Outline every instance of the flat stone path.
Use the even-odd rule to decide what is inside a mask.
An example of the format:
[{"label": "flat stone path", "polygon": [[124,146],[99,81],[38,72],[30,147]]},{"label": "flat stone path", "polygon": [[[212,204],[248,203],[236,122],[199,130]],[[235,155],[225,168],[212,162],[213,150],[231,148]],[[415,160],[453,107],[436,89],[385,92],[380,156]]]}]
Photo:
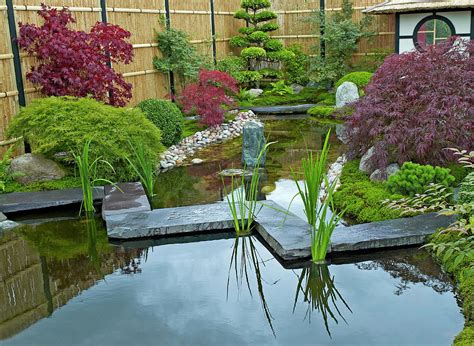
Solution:
[{"label": "flat stone path", "polygon": [[122,183],[115,186],[105,186],[105,195],[102,206],[102,216],[104,220],[107,220],[110,216],[119,214],[151,211],[151,207],[142,184],[138,182],[136,183]]},{"label": "flat stone path", "polygon": [[[107,220],[107,231],[110,238],[120,240],[128,240],[173,235],[196,234],[206,232],[220,232],[224,230],[233,229],[233,220],[226,201],[207,205],[154,210],[149,212],[140,212],[112,215]],[[331,246],[328,252],[332,254],[421,245],[432,234],[439,228],[448,226],[452,222],[452,218],[439,217],[434,214],[427,214],[410,218],[398,219],[346,227],[337,227],[333,234]],[[311,256],[309,225],[303,220],[291,213],[286,213],[284,208],[271,201],[263,201],[263,207],[256,219],[256,230],[274,252],[285,261],[301,260]]]},{"label": "flat stone path", "polygon": [[[10,213],[40,210],[55,207],[61,207],[79,205],[82,201],[83,197],[81,189],[67,189],[63,190],[46,191],[36,192],[17,192],[5,194],[0,194],[0,211],[6,214]],[[104,187],[96,187],[94,190],[94,201],[99,201],[103,199],[104,195]]]},{"label": "flat stone path", "polygon": [[316,104],[303,104],[301,105],[296,105],[290,106],[286,105],[280,106],[269,106],[255,107],[245,108],[250,110],[257,114],[286,114],[305,113],[312,107],[316,106]]}]

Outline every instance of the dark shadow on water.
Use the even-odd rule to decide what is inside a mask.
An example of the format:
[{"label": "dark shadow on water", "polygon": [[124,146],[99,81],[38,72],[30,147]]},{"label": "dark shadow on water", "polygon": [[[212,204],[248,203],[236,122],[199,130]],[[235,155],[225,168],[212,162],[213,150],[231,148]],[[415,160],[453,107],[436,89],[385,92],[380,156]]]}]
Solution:
[{"label": "dark shadow on water", "polygon": [[314,311],[320,314],[323,319],[327,333],[331,337],[329,325],[329,320],[333,320],[337,325],[339,322],[338,318],[343,320],[347,325],[347,322],[343,315],[339,306],[345,307],[348,311],[353,313],[349,306],[335,286],[335,278],[331,276],[328,265],[322,264],[311,263],[306,267],[304,267],[298,276],[298,280],[293,309],[294,314],[298,301],[301,299],[307,306],[305,317],[311,324],[311,316]]}]

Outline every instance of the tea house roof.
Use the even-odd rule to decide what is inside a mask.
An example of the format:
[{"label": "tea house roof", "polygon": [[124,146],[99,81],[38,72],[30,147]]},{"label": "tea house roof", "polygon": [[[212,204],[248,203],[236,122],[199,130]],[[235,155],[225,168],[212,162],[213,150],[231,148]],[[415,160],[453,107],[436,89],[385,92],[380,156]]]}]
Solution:
[{"label": "tea house roof", "polygon": [[443,0],[433,0],[429,1],[415,0],[394,0],[390,1],[386,1],[382,3],[368,8],[363,11],[364,13],[375,14],[384,14],[393,13],[410,12],[424,10],[431,10],[454,9],[470,8],[474,7],[474,0],[453,0],[449,1]]}]

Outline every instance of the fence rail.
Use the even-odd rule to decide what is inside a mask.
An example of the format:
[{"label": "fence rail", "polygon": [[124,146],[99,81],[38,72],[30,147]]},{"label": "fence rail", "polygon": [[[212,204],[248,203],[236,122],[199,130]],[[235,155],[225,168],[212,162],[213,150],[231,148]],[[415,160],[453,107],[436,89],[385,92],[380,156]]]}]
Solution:
[{"label": "fence rail", "polygon": [[[170,91],[169,79],[154,70],[152,63],[153,57],[160,54],[156,42],[155,31],[160,31],[164,28],[159,24],[165,17],[169,18],[171,27],[186,31],[199,52],[211,56],[215,61],[236,53],[229,45],[230,38],[237,34],[242,22],[233,18],[234,12],[240,7],[240,0],[196,0],[192,1],[172,0],[74,0],[74,6],[69,7],[76,19],[75,28],[87,31],[95,22],[105,20],[123,27],[132,33],[131,42],[133,46],[135,57],[131,64],[114,66],[133,86],[133,97],[130,104],[134,105],[144,99],[165,97]],[[20,107],[41,96],[36,87],[26,80],[25,75],[34,64],[34,59],[19,51],[14,42],[19,22],[40,24],[39,16],[35,13],[40,9],[41,1],[52,7],[62,8],[71,4],[71,0],[6,0],[0,7],[0,144],[6,140],[5,131],[11,119],[18,111]],[[299,43],[307,50],[319,42],[319,36],[304,18],[319,9],[322,1],[326,12],[330,13],[341,9],[341,0],[273,0],[273,10],[277,12],[280,29],[272,35],[286,44]],[[394,19],[390,16],[378,16],[374,27],[377,34],[374,39],[360,43],[356,56],[364,56],[371,55],[375,49],[393,49]],[[355,18],[360,19],[362,9],[380,2],[380,0],[354,0]]]}]

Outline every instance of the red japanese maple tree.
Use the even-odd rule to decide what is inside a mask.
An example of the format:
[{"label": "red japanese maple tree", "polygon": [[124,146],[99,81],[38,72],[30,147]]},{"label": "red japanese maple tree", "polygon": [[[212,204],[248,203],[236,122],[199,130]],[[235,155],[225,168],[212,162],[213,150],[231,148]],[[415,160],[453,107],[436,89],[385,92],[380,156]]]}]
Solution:
[{"label": "red japanese maple tree", "polygon": [[185,113],[190,114],[194,113],[200,115],[202,123],[212,126],[221,124],[223,122],[226,108],[233,106],[235,103],[231,96],[238,92],[237,81],[226,73],[218,71],[203,70],[200,71],[197,82],[188,85],[177,99],[182,106]]},{"label": "red japanese maple tree", "polygon": [[67,8],[60,10],[42,5],[42,9],[38,13],[44,20],[43,25],[39,26],[32,24],[20,24],[18,44],[30,55],[36,58],[37,64],[27,74],[27,79],[33,83],[40,86],[43,93],[49,96],[63,96],[67,95],[80,97],[91,96],[96,99],[115,106],[124,106],[131,97],[131,84],[124,81],[123,76],[112,69],[111,64],[121,62],[128,64],[133,60],[133,49],[131,44],[126,41],[132,34],[119,26],[98,22],[92,27],[89,33],[68,28],[69,23],[76,23],[70,12]]},{"label": "red japanese maple tree", "polygon": [[374,164],[378,167],[384,167],[389,163],[411,161],[424,164],[440,164],[453,159],[450,152],[442,149],[452,147],[471,148],[474,141],[474,42],[454,37],[445,43],[429,47],[423,52],[416,51],[388,57],[372,78],[365,90],[365,96],[355,104],[355,111],[347,123],[352,154],[356,156],[363,154],[371,146],[375,147]]}]

